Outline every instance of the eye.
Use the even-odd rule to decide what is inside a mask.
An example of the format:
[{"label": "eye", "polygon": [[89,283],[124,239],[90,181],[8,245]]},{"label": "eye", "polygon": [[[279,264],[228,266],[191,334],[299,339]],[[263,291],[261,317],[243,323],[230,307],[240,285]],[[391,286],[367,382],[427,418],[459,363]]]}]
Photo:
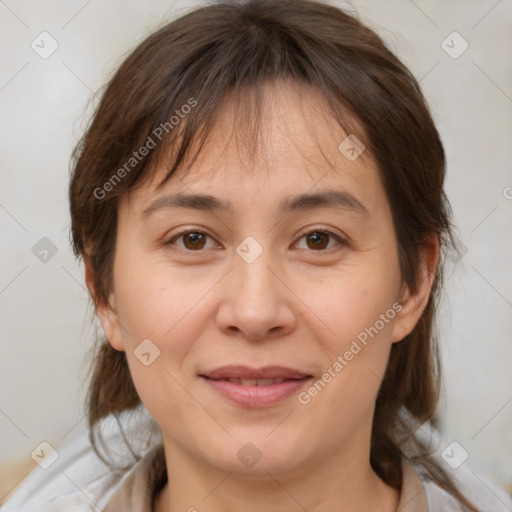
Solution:
[{"label": "eye", "polygon": [[343,245],[346,243],[338,236],[331,232],[323,230],[315,230],[305,233],[299,240],[306,239],[306,249],[310,249],[314,251],[321,251],[332,247],[327,247],[329,244],[329,238],[336,240],[339,244]]},{"label": "eye", "polygon": [[208,238],[212,238],[209,235],[201,231],[195,230],[187,230],[179,233],[172,237],[165,245],[176,245],[173,243],[177,240],[182,240],[184,245],[180,246],[178,245],[179,248],[188,251],[199,251],[205,248],[206,243]]},{"label": "eye", "polygon": [[[206,248],[208,239],[213,240],[208,234],[198,230],[186,230],[175,235],[164,245],[175,245],[180,249],[190,252],[199,252]],[[304,248],[317,252],[332,248],[333,247],[327,247],[333,239],[339,243],[337,244],[345,245],[345,242],[337,235],[329,231],[316,229],[308,232],[302,235],[299,240],[306,239],[306,247]],[[181,245],[174,242],[181,241]]]}]

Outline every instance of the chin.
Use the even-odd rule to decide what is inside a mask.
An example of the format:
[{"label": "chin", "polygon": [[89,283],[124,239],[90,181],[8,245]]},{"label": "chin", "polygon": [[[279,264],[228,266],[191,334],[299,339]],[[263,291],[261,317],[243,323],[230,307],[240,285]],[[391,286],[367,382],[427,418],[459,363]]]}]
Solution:
[{"label": "chin", "polygon": [[218,453],[220,445],[216,445],[216,450],[209,451],[209,459],[214,451],[217,455],[211,463],[223,471],[227,471],[250,475],[262,474],[268,476],[267,472],[275,474],[293,471],[302,466],[307,458],[307,443],[297,441],[293,437],[275,433],[268,434],[272,431],[266,428],[264,432],[255,432],[253,428],[251,432],[247,432],[242,435],[234,434],[234,438],[227,441],[222,452]]}]

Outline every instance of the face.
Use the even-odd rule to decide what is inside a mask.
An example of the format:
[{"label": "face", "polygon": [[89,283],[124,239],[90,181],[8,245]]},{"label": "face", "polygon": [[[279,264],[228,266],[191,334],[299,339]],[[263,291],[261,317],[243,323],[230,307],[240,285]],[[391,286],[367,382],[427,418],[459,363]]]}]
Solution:
[{"label": "face", "polygon": [[[160,426],[168,455],[186,457],[225,471],[299,472],[327,460],[367,457],[375,400],[392,344],[403,339],[413,328],[425,306],[431,282],[426,279],[413,296],[401,284],[396,240],[390,208],[374,161],[366,150],[357,159],[347,146],[338,147],[348,136],[333,122],[315,89],[284,85],[267,91],[264,130],[258,155],[248,161],[231,131],[233,110],[226,107],[209,142],[188,172],[173,176],[163,189],[155,191],[164,169],[120,203],[110,308],[97,311],[112,347],[126,352],[133,381],[145,407]],[[209,200],[183,201],[189,195],[210,196]],[[181,193],[181,203],[169,198]],[[225,204],[225,208],[211,208],[216,204]]]}]

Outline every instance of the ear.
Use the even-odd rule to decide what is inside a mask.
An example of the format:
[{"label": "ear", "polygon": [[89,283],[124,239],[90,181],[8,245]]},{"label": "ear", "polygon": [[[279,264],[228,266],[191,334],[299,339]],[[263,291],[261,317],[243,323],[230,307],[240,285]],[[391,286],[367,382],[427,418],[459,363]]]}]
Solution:
[{"label": "ear", "polygon": [[87,287],[95,305],[96,313],[101,323],[107,339],[112,347],[119,351],[124,351],[124,345],[122,339],[120,326],[115,306],[115,295],[113,291],[109,296],[107,304],[98,299],[97,291],[95,285],[95,276],[90,259],[87,255],[83,255],[83,259],[85,267],[85,278]]},{"label": "ear", "polygon": [[430,295],[439,259],[439,251],[440,247],[438,233],[433,233],[428,238],[427,242],[419,248],[421,261],[417,282],[416,290],[404,285],[399,300],[402,308],[396,316],[396,320],[393,327],[392,338],[393,343],[400,342],[409,334],[410,334],[419,320],[428,302]]}]

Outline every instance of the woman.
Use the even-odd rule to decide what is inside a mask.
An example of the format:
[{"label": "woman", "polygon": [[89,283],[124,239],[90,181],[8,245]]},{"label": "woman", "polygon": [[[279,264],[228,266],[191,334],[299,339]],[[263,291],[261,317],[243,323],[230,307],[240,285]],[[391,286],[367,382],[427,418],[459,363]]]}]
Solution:
[{"label": "woman", "polygon": [[[452,249],[450,210],[443,189],[445,162],[444,149],[416,80],[373,32],[342,10],[316,1],[251,1],[218,3],[191,11],[150,36],[124,62],[107,87],[91,125],[76,150],[70,194],[74,251],[85,263],[87,285],[106,336],[98,344],[88,403],[91,442],[98,456],[113,467],[107,470],[88,454],[72,464],[81,469],[68,493],[47,490],[30,498],[44,510],[141,510],[145,511],[360,510],[371,511],[508,510],[512,503],[498,488],[491,491],[462,466],[457,474],[434,457],[424,430],[438,425],[436,410],[440,385],[439,363],[433,329],[443,267],[443,251]],[[143,425],[157,427],[156,440],[133,452],[135,460],[120,470],[112,463],[113,439],[100,446],[102,426],[117,417],[128,446],[136,443],[135,430],[122,424],[131,411],[149,413]]]}]

